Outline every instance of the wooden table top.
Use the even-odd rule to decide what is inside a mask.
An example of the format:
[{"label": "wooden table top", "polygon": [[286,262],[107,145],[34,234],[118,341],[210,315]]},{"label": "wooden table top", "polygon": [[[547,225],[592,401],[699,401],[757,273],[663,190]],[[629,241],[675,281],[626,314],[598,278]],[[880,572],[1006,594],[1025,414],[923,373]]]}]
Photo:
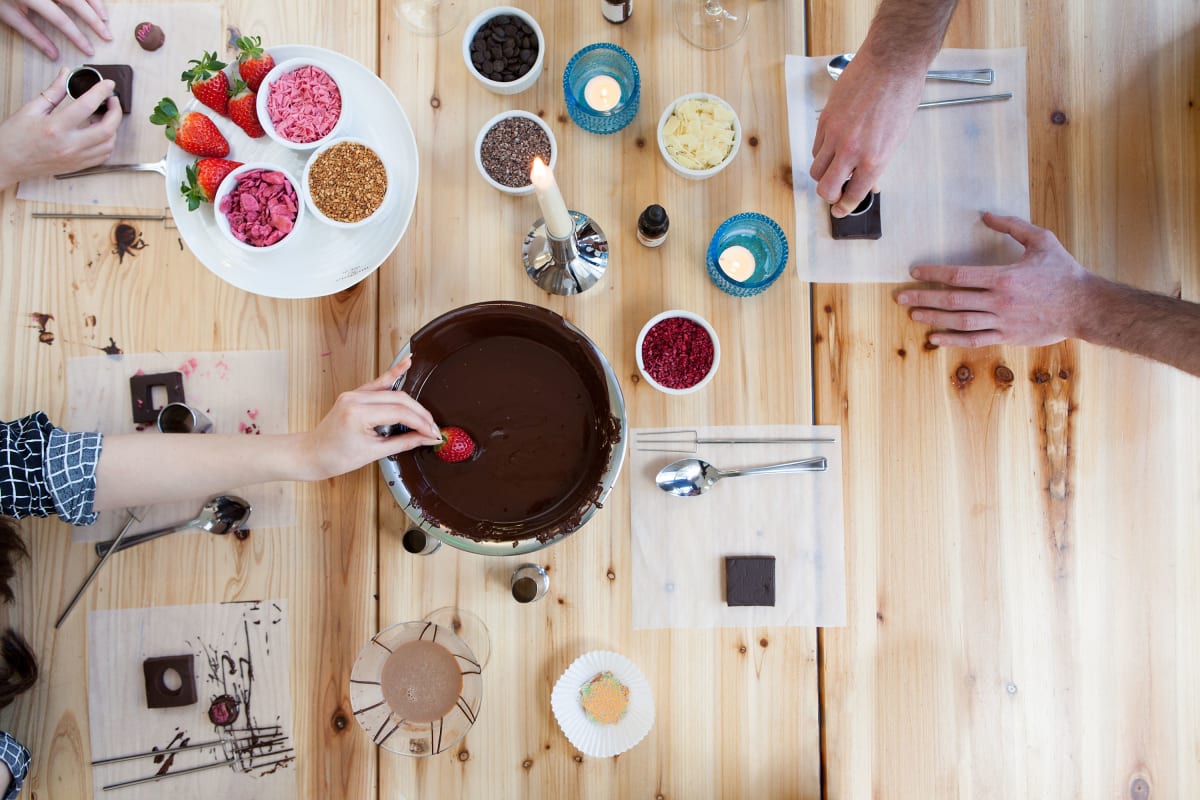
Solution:
[{"label": "wooden table top", "polygon": [[[1200,480],[1200,382],[1158,365],[1072,342],[1044,349],[928,350],[885,286],[806,285],[790,270],[766,295],[743,301],[720,294],[703,273],[703,249],[719,221],[744,209],[768,213],[795,239],[783,72],[784,54],[852,51],[866,33],[874,2],[754,1],[748,35],[733,48],[709,54],[687,45],[672,27],[669,2],[637,2],[630,24],[608,26],[593,2],[523,1],[549,39],[545,73],[531,90],[509,98],[488,93],[465,72],[460,51],[464,24],[489,3],[463,0],[464,21],[444,38],[418,38],[399,25],[390,2],[307,0],[304,15],[280,1],[228,0],[225,21],[270,43],[302,42],[339,50],[376,70],[402,103],[419,140],[421,185],[410,230],[380,271],[350,290],[320,300],[278,301],[242,293],[207,272],[161,222],[140,224],[148,248],[121,263],[111,252],[112,221],[44,221],[29,216],[44,207],[0,194],[0,317],[10,322],[0,353],[5,420],[42,408],[59,421],[66,413],[66,360],[114,338],[126,352],[274,348],[288,351],[292,430],[311,428],[339,393],[377,374],[422,323],[455,306],[493,298],[534,302],[564,315],[596,340],[620,376],[633,426],[817,422],[843,426],[848,625],[838,629],[632,630],[629,479],[621,476],[606,507],[582,532],[534,556],[552,575],[547,598],[519,607],[506,592],[517,557],[485,558],[443,548],[431,558],[410,557],[399,545],[406,521],[372,468],[298,490],[296,528],[256,531],[242,544],[217,537],[169,537],[113,559],[82,603],[89,610],[281,597],[289,601],[295,765],[301,797],[791,797],[1185,797],[1200,794],[1200,648],[1197,644]],[[1200,294],[1197,98],[1200,7],[1168,0],[1141,3],[962,0],[945,43],[953,47],[1027,47],[1032,220],[1053,230],[1082,263],[1107,276],[1195,300]],[[350,717],[347,682],[358,648],[377,630],[451,604],[479,614],[492,635],[481,718],[465,739],[441,757],[414,761],[376,750]],[[23,523],[33,549],[6,621],[24,633],[42,660],[39,684],[0,715],[0,721],[34,751],[28,798],[91,797],[85,614],[76,612],[56,634],[52,622],[94,559],[56,520]],[[484,120],[509,107],[543,114],[561,148],[557,175],[568,204],[594,215],[610,235],[613,265],[597,288],[575,298],[550,297],[524,277],[518,247],[538,205],[495,192],[478,175],[469,151]],[[549,707],[550,687],[575,656],[594,648],[618,650],[638,664],[653,686],[658,718],[644,742],[617,759],[583,759],[559,732]],[[735,163],[715,179],[691,184],[668,170],[654,144],[656,119],[668,100],[695,89],[721,94],[739,111],[747,139]],[[650,315],[676,306],[703,314],[726,345],[716,382],[696,395],[670,399],[635,379],[634,337]],[[615,41],[636,56],[642,73],[642,111],[616,136],[587,135],[567,119],[559,79],[570,54],[592,41]],[[665,247],[646,250],[633,237],[638,211],[659,201],[673,219]],[[21,105],[21,41],[7,33],[0,110]],[[27,325],[34,311],[55,315],[57,341],[47,347]]]}]

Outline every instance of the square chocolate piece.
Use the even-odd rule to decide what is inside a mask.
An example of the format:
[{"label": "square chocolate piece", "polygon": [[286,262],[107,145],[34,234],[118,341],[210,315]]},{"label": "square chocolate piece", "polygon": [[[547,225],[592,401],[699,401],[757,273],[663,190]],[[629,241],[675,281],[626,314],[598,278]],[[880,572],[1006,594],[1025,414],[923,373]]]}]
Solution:
[{"label": "square chocolate piece", "polygon": [[725,561],[726,587],[726,601],[728,606],[775,606],[775,556],[726,556]]},{"label": "square chocolate piece", "polygon": [[832,224],[832,237],[836,240],[871,239],[875,240],[880,239],[882,234],[881,221],[881,202],[879,193],[873,193],[868,195],[850,215],[839,219],[830,215]]},{"label": "square chocolate piece", "polygon": [[[129,65],[108,65],[84,64],[100,72],[103,79],[113,80],[115,84],[114,92],[118,98],[123,114],[130,115],[133,93],[132,87],[133,71]],[[102,113],[105,109],[103,107],[98,110]]]},{"label": "square chocolate piece", "polygon": [[148,658],[143,661],[147,708],[173,708],[194,704],[197,699],[195,678],[193,672],[194,655],[190,654]]},{"label": "square chocolate piece", "polygon": [[130,379],[131,402],[133,422],[140,424],[154,424],[162,407],[155,407],[152,389],[157,386],[165,387],[168,403],[186,403],[181,373],[177,371],[165,373],[133,375]]}]

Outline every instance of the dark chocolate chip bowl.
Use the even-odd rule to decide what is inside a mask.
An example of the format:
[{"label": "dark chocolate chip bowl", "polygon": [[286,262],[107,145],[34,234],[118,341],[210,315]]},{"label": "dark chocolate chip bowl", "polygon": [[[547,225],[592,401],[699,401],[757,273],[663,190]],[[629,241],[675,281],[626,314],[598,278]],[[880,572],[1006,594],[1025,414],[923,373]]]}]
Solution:
[{"label": "dark chocolate chip bowl", "polygon": [[394,498],[417,527],[456,548],[487,555],[513,555],[541,549],[577,531],[602,507],[621,470],[628,430],[624,401],[616,375],[598,347],[579,329],[554,312],[534,305],[514,302],[486,302],[461,307],[436,318],[417,331],[396,358],[414,353],[413,365],[403,379],[402,388],[428,408],[440,425],[462,426],[476,443],[476,451],[466,462],[444,463],[426,446],[378,463]]}]

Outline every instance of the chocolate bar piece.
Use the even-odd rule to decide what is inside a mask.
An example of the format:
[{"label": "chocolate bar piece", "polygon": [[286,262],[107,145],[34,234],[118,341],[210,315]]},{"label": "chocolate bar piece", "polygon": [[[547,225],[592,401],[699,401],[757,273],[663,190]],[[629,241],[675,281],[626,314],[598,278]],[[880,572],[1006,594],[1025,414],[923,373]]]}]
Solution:
[{"label": "chocolate bar piece", "polygon": [[775,606],[775,556],[726,556],[725,561],[726,585],[726,601],[728,606]]},{"label": "chocolate bar piece", "polygon": [[130,386],[133,421],[138,424],[156,424],[161,407],[155,408],[152,393],[153,387],[162,386],[166,389],[168,403],[186,403],[181,372],[133,375],[130,379]]},{"label": "chocolate bar piece", "polygon": [[[197,701],[196,685],[193,669],[194,656],[190,654],[148,658],[143,661],[147,707],[152,708],[171,708],[191,705]],[[172,670],[177,673],[180,684],[177,688],[172,688],[167,682],[167,673]]]},{"label": "chocolate bar piece", "polygon": [[880,193],[870,193],[849,216],[838,219],[831,215],[832,229],[832,235],[835,240],[871,239],[875,240],[880,239],[882,234],[880,206]]},{"label": "chocolate bar piece", "polygon": [[[133,92],[132,86],[133,78],[133,69],[127,65],[108,65],[86,64],[99,72],[103,79],[113,80],[115,84],[114,92],[118,98],[123,114],[131,113]],[[101,108],[101,112],[105,109]]]}]

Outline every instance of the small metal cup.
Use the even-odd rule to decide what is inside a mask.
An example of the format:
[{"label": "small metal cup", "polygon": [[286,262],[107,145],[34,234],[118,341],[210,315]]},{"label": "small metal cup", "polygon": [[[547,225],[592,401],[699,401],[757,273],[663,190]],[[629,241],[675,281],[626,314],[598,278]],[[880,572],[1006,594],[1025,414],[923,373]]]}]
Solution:
[{"label": "small metal cup", "polygon": [[210,418],[198,410],[184,403],[175,402],[167,404],[160,410],[157,421],[157,429],[163,433],[206,433],[211,432],[213,426]]},{"label": "small metal cup", "polygon": [[78,99],[88,91],[99,83],[103,78],[100,72],[91,66],[81,66],[74,69],[69,75],[66,82],[67,94],[74,99]]},{"label": "small metal cup", "polygon": [[510,579],[510,589],[513,597],[518,603],[525,604],[542,599],[548,591],[550,582],[548,573],[540,565],[533,563],[527,563],[521,565],[515,570]]},{"label": "small metal cup", "polygon": [[418,528],[411,528],[403,534],[402,545],[405,551],[411,554],[425,556],[436,552],[440,547],[442,542]]}]

